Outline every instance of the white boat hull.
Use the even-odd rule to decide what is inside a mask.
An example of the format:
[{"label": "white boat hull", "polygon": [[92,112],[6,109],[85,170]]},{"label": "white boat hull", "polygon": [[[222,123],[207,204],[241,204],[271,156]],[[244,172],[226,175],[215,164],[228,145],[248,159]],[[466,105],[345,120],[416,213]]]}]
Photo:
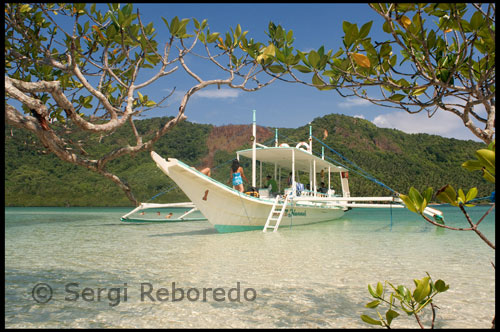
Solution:
[{"label": "white boat hull", "polygon": [[[166,160],[154,152],[150,153],[160,169],[172,179],[184,192],[200,211],[219,232],[230,232],[263,229],[272,207],[274,200],[257,198],[249,196],[226,186],[175,159]],[[343,216],[345,207],[338,206],[331,204],[327,206],[323,204],[303,202],[293,203],[288,204],[281,222],[280,227],[310,224],[339,218]]]}]

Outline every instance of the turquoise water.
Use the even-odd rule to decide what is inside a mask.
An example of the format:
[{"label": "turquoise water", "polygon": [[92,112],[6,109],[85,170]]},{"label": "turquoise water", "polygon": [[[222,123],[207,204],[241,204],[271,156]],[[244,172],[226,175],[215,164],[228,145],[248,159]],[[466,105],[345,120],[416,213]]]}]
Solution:
[{"label": "turquoise water", "polygon": [[[444,279],[451,289],[435,298],[438,306],[436,328],[490,328],[495,308],[495,272],[490,263],[495,261],[495,252],[473,233],[437,229],[403,208],[391,211],[383,209],[361,209],[349,211],[343,219],[304,226],[283,227],[276,233],[249,232],[218,234],[207,221],[135,224],[119,222],[120,217],[131,210],[126,208],[5,208],[5,327],[10,328],[222,328],[226,327],[243,328],[303,327],[308,328],[371,328],[358,317],[362,314],[376,315],[375,311],[363,307],[371,300],[366,285],[386,280],[413,288],[413,278],[423,278],[427,271],[435,280]],[[444,212],[449,225],[467,227],[466,220],[451,207],[438,207]],[[495,243],[494,209],[478,228]],[[402,315],[394,320],[393,327],[418,327],[413,319]],[[476,221],[489,207],[476,207],[469,211]],[[425,314],[423,321],[428,326],[429,316]]]}]

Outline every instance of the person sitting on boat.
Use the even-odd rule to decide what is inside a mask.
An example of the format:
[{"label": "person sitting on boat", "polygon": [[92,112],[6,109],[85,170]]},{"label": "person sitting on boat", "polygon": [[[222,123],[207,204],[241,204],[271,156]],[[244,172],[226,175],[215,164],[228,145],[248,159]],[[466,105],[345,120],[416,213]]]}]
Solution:
[{"label": "person sitting on boat", "polygon": [[296,182],[296,194],[297,196],[301,196],[301,194],[304,190],[305,188],[304,184],[300,183],[301,182]]},{"label": "person sitting on boat", "polygon": [[329,193],[328,192],[328,188],[326,187],[324,182],[321,182],[321,185],[319,189],[318,188],[318,192],[325,194]]},{"label": "person sitting on boat", "polygon": [[274,196],[278,193],[278,187],[276,182],[274,179],[273,180],[269,174],[266,178],[267,180],[265,184],[265,188],[266,187],[270,189],[270,193]]},{"label": "person sitting on boat", "polygon": [[192,167],[190,168],[195,169],[197,170],[203,174],[209,176],[207,177],[211,177],[211,169],[209,167],[198,169],[194,168],[196,167]]},{"label": "person sitting on boat", "polygon": [[232,182],[233,188],[241,192],[244,192],[244,189],[243,180],[248,183],[250,182],[247,179],[244,174],[243,169],[240,165],[238,160],[234,159],[231,167],[230,178],[228,182],[228,184]]},{"label": "person sitting on boat", "polygon": [[200,172],[210,177],[211,177],[211,169],[207,167],[208,168],[204,168],[200,170]]}]

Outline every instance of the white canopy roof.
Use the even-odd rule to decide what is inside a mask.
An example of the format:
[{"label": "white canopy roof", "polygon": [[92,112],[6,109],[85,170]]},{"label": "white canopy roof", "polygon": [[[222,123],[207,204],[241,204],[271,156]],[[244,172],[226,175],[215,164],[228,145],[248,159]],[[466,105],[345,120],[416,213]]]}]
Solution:
[{"label": "white canopy roof", "polygon": [[[268,147],[264,148],[258,147],[256,150],[256,159],[263,162],[276,163],[280,168],[292,169],[292,150],[295,154],[295,169],[301,171],[310,172],[313,161],[316,161],[316,173],[320,173],[321,170],[328,171],[329,166],[331,172],[343,172],[347,171],[345,168],[338,166],[311,154],[305,150],[294,147]],[[243,150],[237,151],[237,155],[252,158],[252,149]]]}]

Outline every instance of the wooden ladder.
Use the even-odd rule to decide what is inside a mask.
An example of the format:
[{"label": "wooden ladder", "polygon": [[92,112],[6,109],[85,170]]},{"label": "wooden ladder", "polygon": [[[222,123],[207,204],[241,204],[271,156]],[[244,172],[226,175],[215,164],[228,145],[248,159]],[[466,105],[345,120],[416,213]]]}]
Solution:
[{"label": "wooden ladder", "polygon": [[[282,206],[281,209],[277,209],[278,204],[279,206],[280,195],[277,195],[269,215],[266,221],[266,223],[263,229],[263,232],[266,232],[268,228],[272,228],[274,233],[275,232],[277,231],[282,218],[284,214],[289,197],[289,195],[286,196]],[[271,225],[271,221],[275,221],[275,225]]]}]

